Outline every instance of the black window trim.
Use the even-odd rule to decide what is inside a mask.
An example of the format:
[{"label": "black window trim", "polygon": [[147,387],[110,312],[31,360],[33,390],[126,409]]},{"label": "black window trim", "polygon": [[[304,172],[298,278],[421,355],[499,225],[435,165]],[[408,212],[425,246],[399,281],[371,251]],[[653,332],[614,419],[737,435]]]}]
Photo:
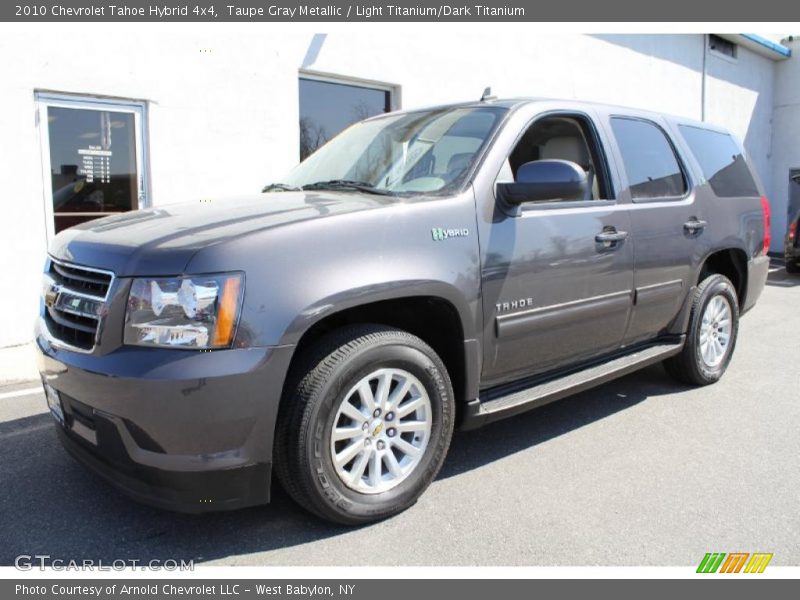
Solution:
[{"label": "black window trim", "polygon": [[[679,202],[687,200],[692,196],[695,185],[693,176],[675,142],[664,127],[652,119],[637,116],[614,113],[609,115],[609,128],[620,156],[622,170],[624,174],[627,186],[625,190],[632,204],[642,204],[664,202]],[[683,177],[686,190],[682,196],[668,196],[649,198],[635,198],[630,191],[631,187],[621,148],[614,132],[612,119],[623,119],[643,122],[652,125],[658,129],[664,136],[675,157]]]},{"label": "black window trim", "polygon": [[[583,111],[566,109],[553,109],[534,115],[521,129],[511,146],[511,152],[535,123],[541,119],[556,116],[560,117],[581,119],[589,129],[589,133],[592,139],[588,143],[594,142],[598,160],[602,163],[603,175],[609,197],[589,200],[557,200],[526,203],[517,207],[516,213],[538,210],[548,210],[578,208],[591,208],[616,205],[619,201],[619,196],[615,189],[611,174],[607,151],[598,132],[598,126],[589,114]],[[493,181],[493,193],[497,203],[496,191],[497,179],[500,173],[498,172]],[[590,155],[592,154],[592,149],[588,148]]]}]

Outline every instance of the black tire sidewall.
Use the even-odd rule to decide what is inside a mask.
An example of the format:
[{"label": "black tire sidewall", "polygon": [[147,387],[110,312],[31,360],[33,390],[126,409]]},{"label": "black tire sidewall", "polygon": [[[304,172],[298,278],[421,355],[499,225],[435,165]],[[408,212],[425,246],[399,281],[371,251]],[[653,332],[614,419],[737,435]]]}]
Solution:
[{"label": "black tire sidewall", "polygon": [[[709,383],[719,380],[725,372],[732,358],[738,337],[739,317],[738,301],[735,289],[728,279],[719,275],[712,275],[707,281],[702,290],[692,322],[691,338],[692,354],[694,361],[694,366],[699,376],[705,381]],[[723,360],[720,364],[714,367],[709,367],[702,358],[699,341],[703,315],[708,305],[713,298],[721,295],[726,299],[731,308],[731,319],[732,323],[731,340]]]},{"label": "black tire sidewall", "polygon": [[[337,367],[326,384],[320,391],[307,428],[306,460],[311,478],[311,483],[319,499],[325,504],[326,512],[333,511],[343,520],[367,522],[387,517],[403,510],[415,502],[439,471],[448,447],[453,425],[453,404],[452,393],[441,363],[421,349],[402,342],[386,341],[378,345],[362,348]],[[379,368],[396,368],[408,371],[422,383],[430,398],[432,414],[432,426],[429,440],[422,461],[404,481],[386,492],[375,494],[363,494],[349,488],[339,478],[334,469],[330,448],[330,438],[333,422],[343,397],[360,379]]]}]

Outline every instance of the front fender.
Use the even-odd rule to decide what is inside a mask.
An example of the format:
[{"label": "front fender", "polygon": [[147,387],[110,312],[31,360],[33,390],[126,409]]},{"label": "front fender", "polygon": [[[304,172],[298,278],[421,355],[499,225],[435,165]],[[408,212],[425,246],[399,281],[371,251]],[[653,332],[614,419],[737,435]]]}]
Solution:
[{"label": "front fender", "polygon": [[474,309],[460,290],[445,282],[429,280],[407,280],[403,281],[386,281],[344,290],[316,301],[302,310],[286,329],[281,340],[281,345],[289,345],[296,344],[305,332],[324,319],[346,310],[383,301],[419,297],[430,297],[446,301],[453,307],[459,316],[465,340],[474,339],[476,335]]},{"label": "front fender", "polygon": [[[320,320],[342,310],[385,300],[416,296],[433,296],[449,302],[459,314],[465,339],[475,339],[481,330],[479,249],[473,193],[471,189],[457,196],[433,199],[408,199],[361,212],[335,215],[273,228],[228,240],[198,252],[188,267],[190,272],[220,272],[234,270],[245,272],[244,302],[236,339],[236,346],[279,346],[296,344],[308,329]],[[459,235],[443,239],[432,232],[437,228],[459,230]]]}]

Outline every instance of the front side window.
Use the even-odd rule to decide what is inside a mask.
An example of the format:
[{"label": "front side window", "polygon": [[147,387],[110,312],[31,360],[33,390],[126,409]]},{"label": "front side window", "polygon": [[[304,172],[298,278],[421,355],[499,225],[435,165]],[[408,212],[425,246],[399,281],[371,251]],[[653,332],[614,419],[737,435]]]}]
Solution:
[{"label": "front side window", "polygon": [[686,180],[674,151],[664,132],[655,124],[645,120],[618,117],[613,117],[610,122],[622,157],[632,199],[649,199],[679,197],[683,196],[687,190]]},{"label": "front side window", "polygon": [[447,107],[440,109],[386,115],[355,124],[323,146],[291,171],[285,180],[285,185],[298,188],[312,186],[319,189],[328,185],[342,187],[342,182],[357,183],[360,187],[383,193],[431,193],[451,191],[459,187],[502,119],[507,109],[496,107],[464,108]]},{"label": "front side window", "polygon": [[611,197],[610,188],[608,184],[602,156],[592,126],[586,118],[566,114],[547,116],[539,119],[527,129],[510,154],[500,177],[516,181],[518,169],[524,164],[529,162],[548,159],[564,160],[574,163],[586,173],[587,187],[584,199],[589,200],[607,199]]},{"label": "front side window", "polygon": [[302,161],[317,149],[352,124],[373,116],[392,110],[392,98],[390,90],[346,83],[300,77],[299,82],[299,102],[300,160]]},{"label": "front side window", "polygon": [[717,196],[723,197],[760,196],[759,192],[740,148],[730,135],[695,126],[679,125],[679,129],[700,166],[704,176]]}]

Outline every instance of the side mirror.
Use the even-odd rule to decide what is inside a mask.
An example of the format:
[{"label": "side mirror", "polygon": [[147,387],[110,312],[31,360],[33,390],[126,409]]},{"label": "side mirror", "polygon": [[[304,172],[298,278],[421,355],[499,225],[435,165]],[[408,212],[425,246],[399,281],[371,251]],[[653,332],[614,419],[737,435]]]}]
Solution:
[{"label": "side mirror", "polygon": [[518,170],[515,182],[497,183],[497,196],[508,204],[517,205],[527,202],[531,202],[551,200],[581,200],[585,198],[588,186],[586,173],[580,166],[570,161],[549,159],[528,162],[522,165]]}]

